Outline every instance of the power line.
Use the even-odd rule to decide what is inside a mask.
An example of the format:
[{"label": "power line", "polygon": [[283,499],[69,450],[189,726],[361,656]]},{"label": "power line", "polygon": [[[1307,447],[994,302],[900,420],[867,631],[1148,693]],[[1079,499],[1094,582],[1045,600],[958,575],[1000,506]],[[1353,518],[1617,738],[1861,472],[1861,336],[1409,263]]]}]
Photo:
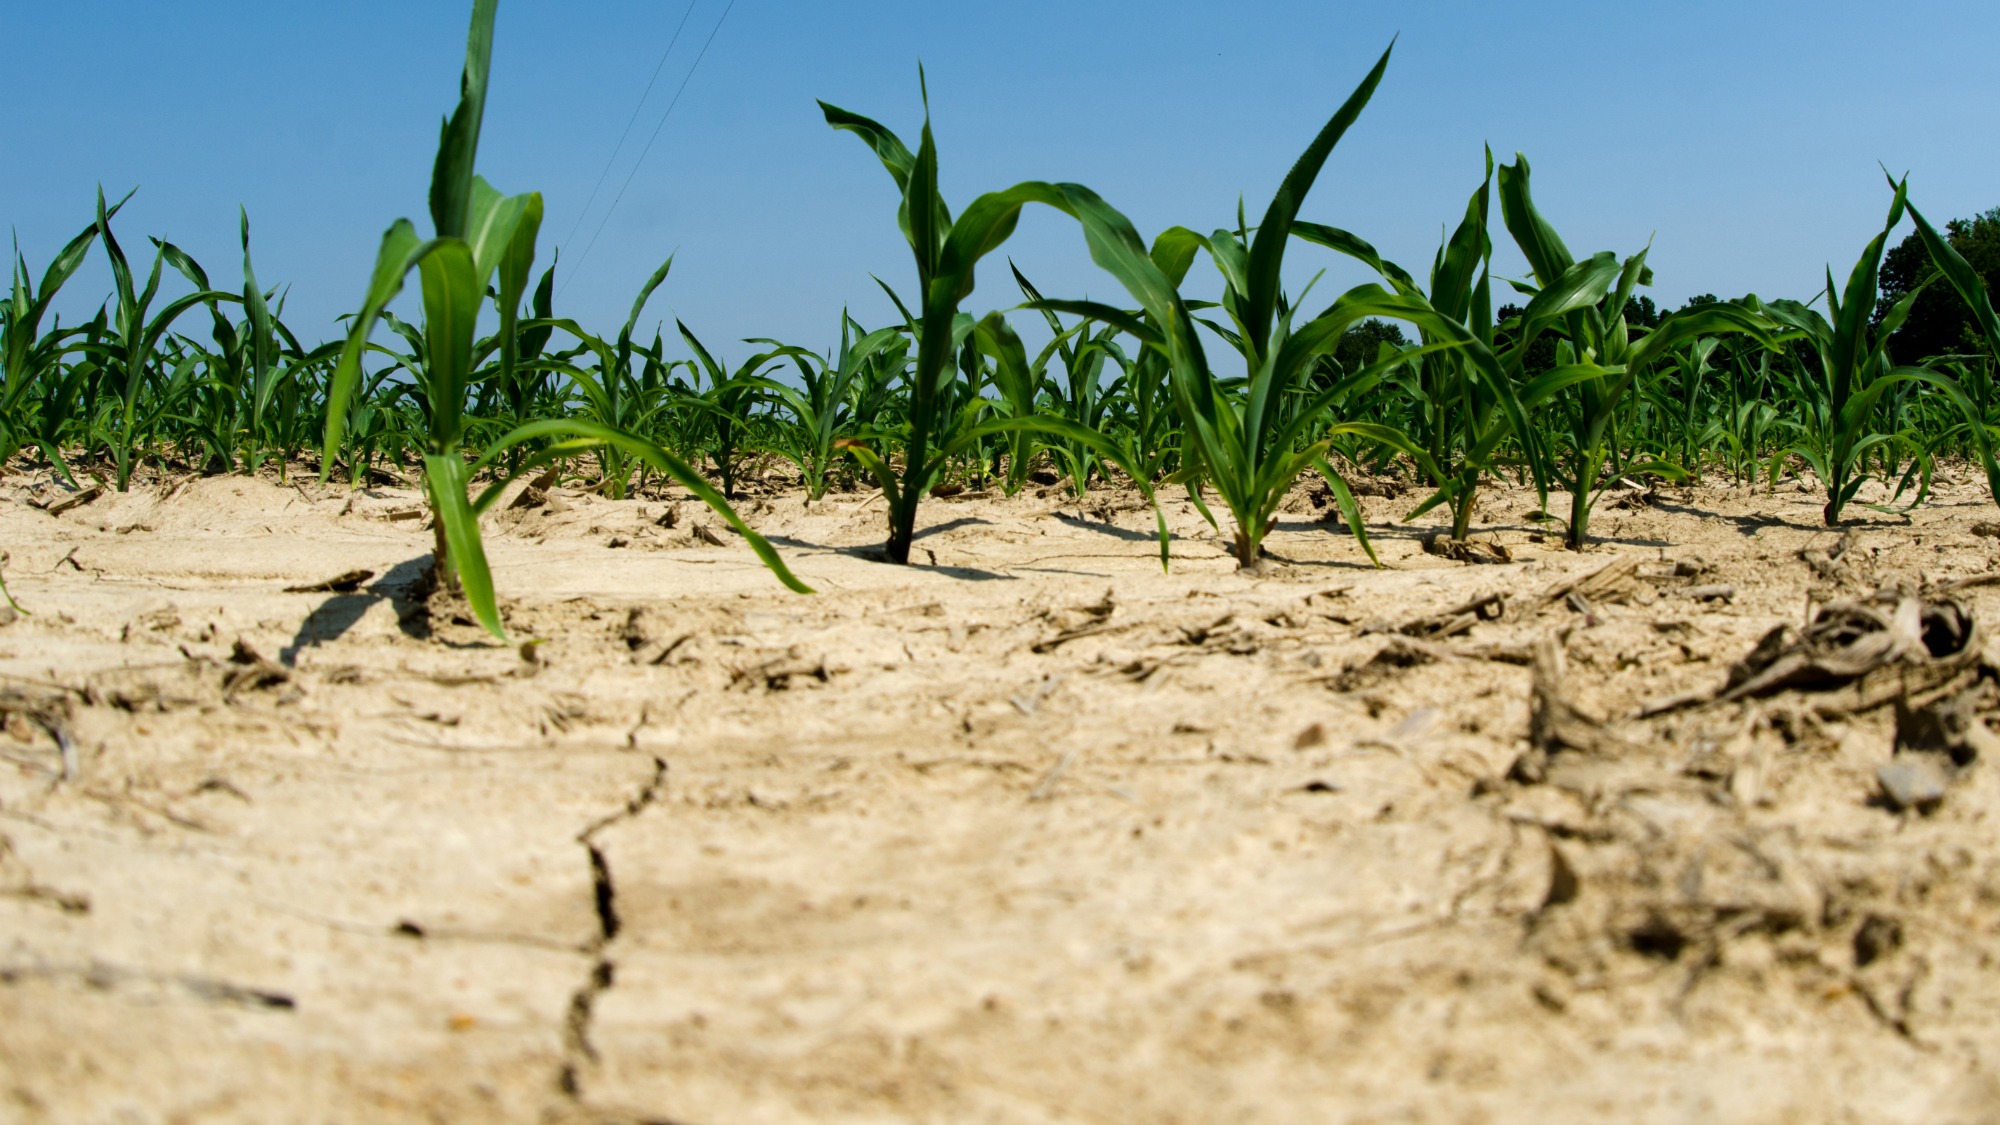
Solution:
[{"label": "power line", "polygon": [[639,99],[598,180],[563,245],[571,245],[589,211],[594,204],[630,134],[666,63],[686,26],[697,0],[690,0],[682,18]]},{"label": "power line", "polygon": [[734,6],[735,0],[729,0],[718,20],[662,116],[659,122],[607,210],[586,248],[568,274],[568,278],[574,278],[595,245],[657,139]]}]

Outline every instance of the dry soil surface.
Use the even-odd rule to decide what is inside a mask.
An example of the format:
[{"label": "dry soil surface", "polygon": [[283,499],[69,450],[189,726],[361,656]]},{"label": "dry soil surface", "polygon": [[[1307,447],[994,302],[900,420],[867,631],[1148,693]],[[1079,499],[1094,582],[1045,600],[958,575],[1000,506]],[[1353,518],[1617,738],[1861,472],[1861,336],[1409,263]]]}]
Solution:
[{"label": "dry soil surface", "polygon": [[[2000,1120],[2000,763],[1977,760],[1996,692],[1978,624],[1999,619],[1994,510],[1979,484],[1953,483],[1908,518],[1868,512],[1845,534],[1818,527],[1819,500],[1799,486],[1623,492],[1606,498],[1592,550],[1568,554],[1524,523],[1531,495],[1492,493],[1482,517],[1512,561],[1478,566],[1434,554],[1397,521],[1415,494],[1366,499],[1385,567],[1377,571],[1310,492],[1298,492],[1259,572],[1240,573],[1191,509],[1169,500],[1175,562],[1162,574],[1145,506],[1129,494],[962,495],[926,503],[916,566],[871,561],[884,519],[880,497],[770,492],[740,505],[819,593],[787,594],[701,505],[668,497],[615,503],[566,489],[488,519],[488,541],[513,643],[497,644],[419,588],[430,548],[418,494],[228,477],[155,481],[84,503],[43,476],[0,479],[5,580],[26,612],[0,627],[0,1116],[7,1122],[998,1122],[1982,1122]],[[1884,619],[1922,628],[1857,665],[1786,648],[1823,607],[1876,594]],[[1949,711],[1959,726],[1925,740],[1920,719]]]}]

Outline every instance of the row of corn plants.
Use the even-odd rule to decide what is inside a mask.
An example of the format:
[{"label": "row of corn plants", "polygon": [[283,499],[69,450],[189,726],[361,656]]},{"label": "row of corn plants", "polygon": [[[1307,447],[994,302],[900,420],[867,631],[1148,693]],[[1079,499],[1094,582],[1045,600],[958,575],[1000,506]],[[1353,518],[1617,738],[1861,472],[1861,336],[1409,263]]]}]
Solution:
[{"label": "row of corn plants", "polygon": [[[1571,548],[1586,546],[1596,500],[1614,484],[1720,473],[1744,482],[1806,471],[1826,490],[1825,522],[1842,523],[1870,480],[1884,482],[1882,507],[1923,503],[1940,459],[1970,458],[2000,494],[1992,443],[2000,412],[1994,374],[2000,324],[1980,277],[1910,202],[1907,182],[1891,182],[1888,216],[1846,276],[1808,300],[1702,300],[1661,316],[1638,293],[1653,281],[1645,249],[1574,254],[1535,202],[1528,159],[1493,160],[1421,278],[1309,205],[1313,186],[1386,77],[1387,50],[1306,146],[1253,226],[1243,208],[1220,227],[1174,226],[1147,240],[1113,204],[1081,184],[1028,181],[977,196],[955,213],[938,190],[939,148],[926,107],[915,149],[881,121],[822,102],[824,122],[861,140],[886,171],[914,274],[883,286],[886,315],[873,325],[843,308],[830,351],[762,338],[734,365],[685,323],[645,329],[647,303],[671,278],[671,258],[644,282],[619,330],[602,336],[554,308],[557,262],[536,270],[542,196],[498,191],[474,170],[489,83],[497,0],[475,0],[458,103],[442,125],[428,200],[430,234],[401,219],[386,230],[360,305],[334,340],[308,346],[252,266],[249,216],[241,216],[242,284],[217,285],[188,253],[157,239],[142,278],[112,228],[124,201],[106,202],[38,276],[16,246],[10,291],[0,309],[0,458],[74,483],[90,472],[122,491],[148,466],[212,473],[309,471],[353,485],[383,476],[420,485],[434,515],[433,575],[498,636],[504,631],[478,525],[510,481],[555,466],[611,498],[676,486],[713,507],[787,587],[807,588],[732,507],[750,466],[780,466],[813,504],[835,489],[874,485],[886,499],[885,559],[908,563],[925,497],[954,484],[1018,492],[1035,475],[1081,495],[1106,486],[1134,488],[1153,505],[1163,566],[1171,549],[1160,497],[1176,489],[1225,537],[1240,566],[1257,566],[1286,497],[1303,476],[1322,481],[1360,550],[1375,557],[1349,477],[1362,470],[1398,473],[1423,486],[1402,518],[1444,510],[1454,540],[1477,531],[1479,493],[1501,482],[1534,489]],[[1891,342],[1917,295],[1878,308],[1884,245],[1904,217],[1914,220],[1941,279],[1974,310],[1990,350],[1972,355],[1900,357]],[[981,300],[977,274],[1036,205],[1071,219],[1088,255],[1130,298],[1123,304],[1045,296],[1019,269]],[[1378,275],[1320,304],[1283,284],[1287,256],[1332,252]],[[109,263],[115,290],[90,319],[66,325],[51,311],[60,292],[94,252]],[[1494,240],[1504,233],[1528,264],[1526,277],[1495,275]],[[1220,300],[1188,297],[1189,276],[1203,260],[1220,275]],[[413,274],[419,281],[414,321],[390,309]],[[1030,349],[1022,324],[1047,340]]]}]

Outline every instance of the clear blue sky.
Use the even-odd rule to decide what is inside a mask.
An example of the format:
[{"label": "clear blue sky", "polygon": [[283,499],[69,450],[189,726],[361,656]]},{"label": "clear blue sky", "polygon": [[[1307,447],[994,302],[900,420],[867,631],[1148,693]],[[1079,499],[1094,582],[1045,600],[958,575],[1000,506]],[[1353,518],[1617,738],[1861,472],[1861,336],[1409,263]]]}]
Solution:
[{"label": "clear blue sky", "polygon": [[[1205,230],[1232,222],[1239,192],[1257,215],[1291,161],[1394,35],[1402,36],[1383,86],[1306,203],[1305,217],[1354,229],[1418,270],[1479,180],[1482,144],[1531,156],[1541,206],[1575,250],[1632,252],[1653,239],[1654,299],[1671,307],[1694,292],[1812,297],[1829,260],[1843,272],[1882,220],[1889,197],[1876,162],[1913,173],[1913,198],[1937,220],[2000,206],[2000,152],[1991,127],[2000,101],[2000,5],[1987,2],[1530,3],[1024,0],[986,4],[737,0],[587,261],[581,251],[729,0],[699,0],[594,208],[573,228],[687,3],[502,1],[480,170],[502,190],[545,193],[542,258],[563,247],[561,311],[609,334],[622,321],[638,283],[671,251],[679,257],[646,322],[678,316],[731,357],[747,352],[735,338],[770,335],[823,349],[844,303],[873,326],[891,315],[869,273],[909,290],[912,267],[895,228],[892,184],[861,142],[824,126],[815,97],[879,118],[913,141],[920,118],[915,65],[927,66],[947,197],[959,209],[975,194],[1032,178],[1084,182],[1124,210],[1147,236],[1173,223]],[[356,0],[333,4],[18,0],[3,11],[0,209],[36,270],[90,218],[94,188],[141,190],[115,225],[135,258],[154,234],[180,243],[228,287],[238,284],[237,204],[250,210],[259,278],[292,285],[286,319],[309,342],[336,334],[333,318],[358,303],[381,229],[401,215],[428,229],[425,192],[439,119],[454,103],[469,3]],[[1008,250],[1049,295],[1121,296],[1089,263],[1073,224],[1048,212],[1030,215]],[[1364,278],[1327,252],[1297,247],[1297,280],[1326,265],[1320,297]],[[968,306],[983,311],[1019,300],[998,256]],[[87,313],[110,285],[99,258],[74,284],[65,319]],[[1523,269],[1500,231],[1502,272]]]}]

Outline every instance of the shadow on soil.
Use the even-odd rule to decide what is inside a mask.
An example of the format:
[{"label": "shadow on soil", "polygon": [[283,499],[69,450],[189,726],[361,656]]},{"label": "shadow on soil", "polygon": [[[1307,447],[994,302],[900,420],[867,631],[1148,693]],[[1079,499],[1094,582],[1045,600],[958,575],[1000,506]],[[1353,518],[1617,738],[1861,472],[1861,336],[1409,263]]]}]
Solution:
[{"label": "shadow on soil", "polygon": [[427,635],[421,620],[423,615],[410,613],[410,606],[415,604],[431,562],[431,555],[427,553],[398,564],[359,592],[334,594],[307,615],[291,642],[279,652],[279,662],[288,667],[295,666],[300,650],[340,638],[355,625],[373,605],[386,599],[397,605],[400,629],[407,635],[419,639]]}]

